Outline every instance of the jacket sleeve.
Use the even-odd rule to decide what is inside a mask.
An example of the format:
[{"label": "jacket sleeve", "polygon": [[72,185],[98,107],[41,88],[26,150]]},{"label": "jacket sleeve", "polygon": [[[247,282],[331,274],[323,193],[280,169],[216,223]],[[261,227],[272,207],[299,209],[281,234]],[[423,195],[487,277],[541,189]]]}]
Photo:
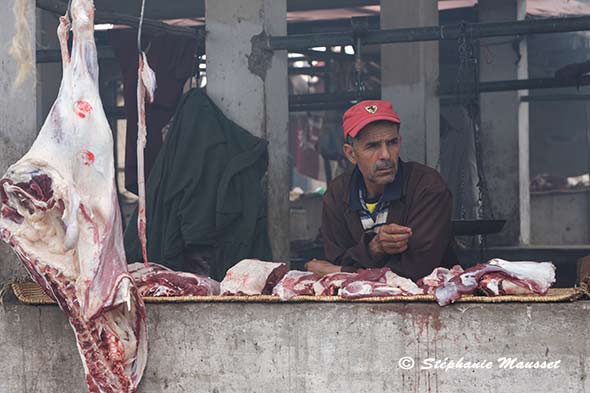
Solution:
[{"label": "jacket sleeve", "polygon": [[[358,239],[353,238],[347,226],[344,216],[344,206],[340,206],[336,201],[333,194],[328,190],[323,199],[321,232],[324,242],[325,258],[334,264],[342,266],[342,271],[349,272],[353,272],[360,268],[378,267],[378,264],[372,258],[369,252],[368,244],[373,235],[368,234],[364,234]],[[379,267],[384,265],[382,262]]]},{"label": "jacket sleeve", "polygon": [[440,266],[444,255],[451,242],[452,234],[451,220],[452,202],[452,197],[450,192],[444,184],[440,184],[434,189],[425,189],[415,201],[411,209],[405,225],[412,229],[413,234],[408,243],[408,250],[400,255],[394,255],[389,259],[388,264],[392,271],[402,276],[410,278],[415,281],[431,273],[434,268]]}]

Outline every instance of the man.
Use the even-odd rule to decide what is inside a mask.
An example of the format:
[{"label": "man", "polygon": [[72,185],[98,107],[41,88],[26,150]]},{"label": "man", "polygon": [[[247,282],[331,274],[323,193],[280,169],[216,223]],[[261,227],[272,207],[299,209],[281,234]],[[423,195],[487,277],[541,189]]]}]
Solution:
[{"label": "man", "polygon": [[400,135],[400,120],[389,102],[376,100],[359,102],[344,113],[343,124],[345,141],[344,148],[345,155],[355,167],[352,173],[346,173],[336,178],[329,186],[323,200],[323,211],[321,233],[325,242],[325,254],[327,261],[314,260],[307,263],[306,268],[321,275],[337,272],[354,272],[359,269],[389,266],[394,273],[416,280],[428,274],[436,267],[454,263],[451,246],[452,234],[451,221],[452,197],[441,176],[433,169],[415,162],[404,162],[399,158],[402,139]]}]

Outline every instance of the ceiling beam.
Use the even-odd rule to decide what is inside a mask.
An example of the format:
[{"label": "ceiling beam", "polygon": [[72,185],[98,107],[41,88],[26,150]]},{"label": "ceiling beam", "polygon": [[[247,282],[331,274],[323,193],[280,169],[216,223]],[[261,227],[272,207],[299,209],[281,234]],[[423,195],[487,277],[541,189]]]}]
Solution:
[{"label": "ceiling beam", "polygon": [[[95,23],[108,23],[125,25],[137,28],[139,24],[139,18],[134,13],[130,13],[107,10],[100,6],[101,0],[96,0],[95,1]],[[143,22],[143,27],[144,31],[155,34],[160,33],[168,33],[191,38],[197,37],[197,28],[178,26],[171,25],[151,18],[146,15]],[[67,7],[67,2],[60,0],[36,0],[37,7],[59,15],[64,15]],[[120,3],[125,4],[129,2],[125,1]],[[106,2],[111,0],[102,0]]]},{"label": "ceiling beam", "polygon": [[[146,18],[159,20],[168,19],[184,19],[205,18],[205,7],[204,0],[151,0],[146,2],[144,14]],[[287,8],[289,12],[308,11],[349,8],[379,5],[379,0],[287,0]],[[121,14],[125,14],[131,16],[139,16],[141,4],[141,0],[94,0],[97,11],[101,11]]]}]

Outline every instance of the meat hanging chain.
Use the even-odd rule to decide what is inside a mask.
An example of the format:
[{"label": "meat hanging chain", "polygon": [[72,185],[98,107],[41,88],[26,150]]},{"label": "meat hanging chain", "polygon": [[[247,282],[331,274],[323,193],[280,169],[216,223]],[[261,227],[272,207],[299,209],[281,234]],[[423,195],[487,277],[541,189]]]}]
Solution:
[{"label": "meat hanging chain", "polygon": [[[72,0],[71,11],[61,18],[58,31],[63,67],[63,77],[57,98],[31,149],[17,162],[11,166],[0,180],[0,238],[11,246],[32,277],[65,313],[74,331],[86,376],[87,387],[91,393],[134,393],[141,379],[147,360],[147,334],[144,303],[127,268],[115,182],[112,134],[99,96],[97,55],[94,37],[94,5],[92,0]],[[69,28],[74,32],[71,56],[68,47]]]},{"label": "meat hanging chain", "polygon": [[139,60],[138,58],[138,66],[137,97],[138,123],[137,158],[138,198],[138,234],[141,247],[144,264],[148,268],[147,245],[147,236],[146,207],[145,184],[144,154],[147,138],[147,133],[145,109],[145,105],[146,95],[149,102],[153,102],[156,85],[155,73],[149,66],[146,54],[142,51],[141,44],[141,37],[145,6],[145,0],[143,0],[142,5],[137,39]]}]

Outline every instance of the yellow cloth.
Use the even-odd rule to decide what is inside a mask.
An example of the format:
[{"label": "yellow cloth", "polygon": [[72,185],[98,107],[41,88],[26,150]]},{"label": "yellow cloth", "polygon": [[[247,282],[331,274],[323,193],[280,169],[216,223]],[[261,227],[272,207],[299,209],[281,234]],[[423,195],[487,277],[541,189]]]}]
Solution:
[{"label": "yellow cloth", "polygon": [[374,203],[365,203],[366,206],[368,210],[371,214],[373,213],[378,203],[378,202]]}]

